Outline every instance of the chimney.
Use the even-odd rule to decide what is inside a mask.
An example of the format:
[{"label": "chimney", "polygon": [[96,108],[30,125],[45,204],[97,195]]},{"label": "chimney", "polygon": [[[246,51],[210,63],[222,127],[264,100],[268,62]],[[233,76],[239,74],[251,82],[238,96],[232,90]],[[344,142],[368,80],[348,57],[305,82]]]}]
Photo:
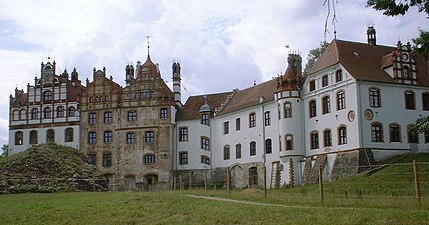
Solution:
[{"label": "chimney", "polygon": [[367,38],[368,44],[373,45],[371,46],[376,46],[376,31],[373,26],[369,26],[367,30]]}]

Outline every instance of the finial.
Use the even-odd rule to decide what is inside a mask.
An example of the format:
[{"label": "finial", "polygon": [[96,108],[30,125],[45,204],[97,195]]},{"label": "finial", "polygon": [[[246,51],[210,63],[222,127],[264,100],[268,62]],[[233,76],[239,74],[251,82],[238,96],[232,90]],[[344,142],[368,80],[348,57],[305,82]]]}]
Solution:
[{"label": "finial", "polygon": [[150,53],[149,49],[150,51],[150,37],[148,36],[146,36],[147,40],[148,51],[148,57],[150,55],[149,52]]}]

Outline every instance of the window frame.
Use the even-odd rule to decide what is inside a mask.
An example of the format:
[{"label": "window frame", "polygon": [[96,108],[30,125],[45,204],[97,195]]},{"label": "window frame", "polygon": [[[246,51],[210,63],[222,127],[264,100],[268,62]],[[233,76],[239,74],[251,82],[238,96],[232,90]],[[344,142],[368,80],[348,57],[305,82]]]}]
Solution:
[{"label": "window frame", "polygon": [[330,96],[328,95],[322,97],[322,114],[327,114],[331,112],[331,109]]},{"label": "window frame", "polygon": [[257,113],[253,112],[249,114],[249,128],[257,127],[256,126],[256,114]]},{"label": "window frame", "polygon": [[309,106],[309,117],[312,118],[317,116],[317,103],[315,99],[311,99],[308,104]]},{"label": "window frame", "polygon": [[88,144],[96,144],[97,142],[97,136],[95,131],[92,131],[88,133]]},{"label": "window frame", "polygon": [[95,125],[97,122],[97,117],[95,112],[90,112],[88,115],[88,121],[89,125]]},{"label": "window frame", "polygon": [[235,145],[236,160],[237,159],[241,159],[242,157],[242,145],[239,143]]},{"label": "window frame", "polygon": [[145,142],[149,144],[151,144],[155,143],[155,132],[153,131],[146,131],[145,134]]},{"label": "window frame", "polygon": [[326,147],[332,147],[332,131],[329,129],[325,129],[323,132],[323,146]]},{"label": "window frame", "polygon": [[341,91],[338,91],[336,95],[337,97],[337,111],[343,110],[346,109],[346,100],[345,91],[343,90],[339,90]]},{"label": "window frame", "polygon": [[186,151],[183,151],[179,152],[179,165],[188,165],[188,152]]},{"label": "window frame", "polygon": [[369,106],[373,108],[381,108],[381,93],[380,89],[375,87],[372,87],[368,89],[369,101]]},{"label": "window frame", "polygon": [[188,131],[188,127],[179,127],[179,142],[187,142],[189,140]]},{"label": "window frame", "polygon": [[223,148],[223,160],[229,160],[230,158],[230,145],[225,145]]},{"label": "window frame", "polygon": [[112,143],[113,139],[113,135],[112,131],[108,130],[106,131],[104,131],[103,136],[103,142],[106,143]]},{"label": "window frame", "polygon": [[128,111],[127,116],[127,120],[130,121],[136,121],[137,119],[137,111]]},{"label": "window frame", "polygon": [[348,140],[347,142],[347,127],[344,125],[340,125],[342,126],[339,126],[337,130],[338,134],[338,145],[343,145],[347,144]]},{"label": "window frame", "polygon": [[155,154],[146,154],[143,156],[143,160],[144,164],[152,164],[156,163],[156,158]]},{"label": "window frame", "polygon": [[252,156],[256,156],[257,149],[256,147],[256,143],[255,141],[251,141],[249,144],[249,155]]},{"label": "window frame", "polygon": [[105,111],[104,113],[104,117],[103,119],[104,123],[108,124],[112,123],[112,111]]},{"label": "window frame", "polygon": [[160,119],[168,119],[168,109],[166,108],[161,108],[160,111]]},{"label": "window frame", "polygon": [[74,129],[70,127],[69,127],[65,129],[64,138],[65,142],[74,142]]},{"label": "window frame", "polygon": [[287,101],[283,104],[284,110],[284,118],[292,118],[293,115],[292,110],[292,102],[288,101]]},{"label": "window frame", "polygon": [[405,107],[405,109],[410,110],[415,110],[416,108],[415,99],[415,95],[414,91],[408,90],[406,91],[404,91]]},{"label": "window frame", "polygon": [[127,132],[126,135],[126,144],[135,144],[136,140],[135,137],[135,133],[133,132]]},{"label": "window frame", "polygon": [[317,131],[314,131],[310,133],[310,149],[312,150],[319,149],[319,136]]},{"label": "window frame", "polygon": [[390,142],[396,143],[400,143],[402,142],[401,133],[401,126],[399,124],[395,123],[391,123],[390,125],[389,123],[389,136]]}]

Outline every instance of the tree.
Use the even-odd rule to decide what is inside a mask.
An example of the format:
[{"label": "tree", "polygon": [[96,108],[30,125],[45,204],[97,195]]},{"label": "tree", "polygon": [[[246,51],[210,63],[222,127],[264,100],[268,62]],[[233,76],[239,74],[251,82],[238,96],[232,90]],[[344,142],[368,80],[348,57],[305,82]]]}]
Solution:
[{"label": "tree", "polygon": [[415,38],[412,39],[413,45],[413,50],[419,53],[424,56],[428,61],[429,59],[429,32],[419,29],[420,35],[419,37]]},{"label": "tree", "polygon": [[1,149],[2,149],[2,155],[1,153],[0,157],[7,157],[8,155],[8,151],[9,147],[8,144],[4,144]]},{"label": "tree", "polygon": [[307,62],[304,69],[303,74],[303,75],[307,75],[307,74],[311,68],[315,65],[317,61],[329,45],[328,42],[324,41],[322,41],[319,47],[311,50],[310,51],[307,57]]},{"label": "tree", "polygon": [[415,133],[416,134],[422,133],[429,132],[429,116],[423,116],[416,120],[415,124],[412,129],[411,132]]},{"label": "tree", "polygon": [[377,10],[382,10],[384,15],[391,16],[403,15],[408,11],[410,7],[418,7],[419,12],[423,12],[424,11],[429,17],[429,0],[402,0],[398,1],[394,0],[368,0],[367,3],[367,7],[371,7]]}]

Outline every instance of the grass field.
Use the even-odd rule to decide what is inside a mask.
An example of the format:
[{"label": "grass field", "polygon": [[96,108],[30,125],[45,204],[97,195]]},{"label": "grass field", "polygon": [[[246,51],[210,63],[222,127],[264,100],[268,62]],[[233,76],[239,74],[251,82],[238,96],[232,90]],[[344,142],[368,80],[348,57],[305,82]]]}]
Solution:
[{"label": "grass field", "polygon": [[[230,195],[225,191],[214,191],[192,190],[194,191],[146,192],[96,192],[37,194],[0,195],[0,207],[2,211],[0,218],[0,224],[414,224],[429,224],[429,212],[427,208],[421,209],[414,207],[375,207],[371,205],[361,205],[357,204],[321,203],[315,199],[309,198],[301,204],[296,204],[295,200],[281,190],[270,192],[266,200],[258,190],[253,190],[232,191]],[[221,197],[221,200],[215,199],[198,198],[193,196]],[[223,201],[224,198],[240,199],[240,202]],[[249,204],[257,202],[270,204]],[[291,202],[287,197],[291,198]]]}]

